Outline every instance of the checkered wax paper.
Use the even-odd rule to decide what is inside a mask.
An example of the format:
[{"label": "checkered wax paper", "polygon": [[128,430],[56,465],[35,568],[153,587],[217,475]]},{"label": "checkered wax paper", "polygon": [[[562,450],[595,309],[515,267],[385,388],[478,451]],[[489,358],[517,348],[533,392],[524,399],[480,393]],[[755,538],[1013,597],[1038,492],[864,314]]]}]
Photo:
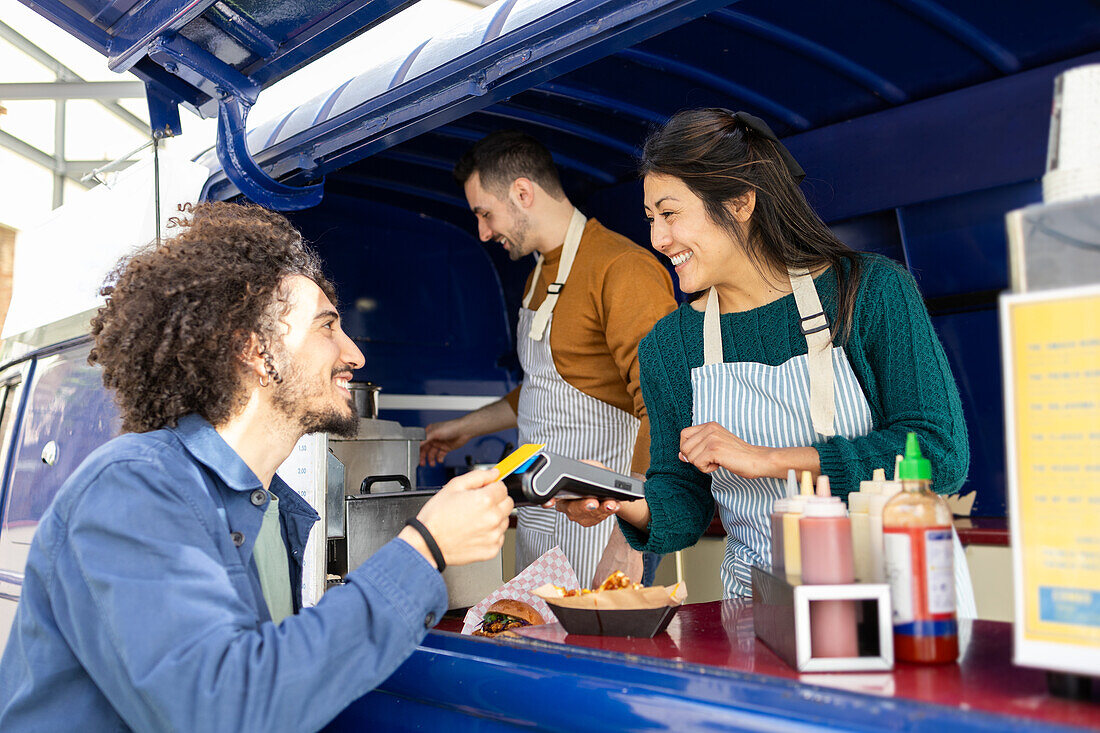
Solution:
[{"label": "checkered wax paper", "polygon": [[530,592],[547,583],[567,588],[579,588],[578,578],[562,550],[556,546],[541,556],[509,582],[503,585],[477,604],[469,609],[465,617],[462,634],[470,634],[478,628],[488,608],[495,602],[502,599],[511,599],[523,601],[534,607],[548,623],[556,622],[556,618],[548,605],[540,598]]}]

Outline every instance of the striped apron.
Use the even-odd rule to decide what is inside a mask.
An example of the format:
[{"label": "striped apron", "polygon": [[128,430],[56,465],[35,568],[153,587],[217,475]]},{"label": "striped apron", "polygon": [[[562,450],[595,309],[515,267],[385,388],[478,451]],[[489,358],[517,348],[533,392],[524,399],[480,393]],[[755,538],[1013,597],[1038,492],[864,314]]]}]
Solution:
[{"label": "striped apron", "polygon": [[[550,286],[547,298],[537,312],[527,308],[537,283],[542,261],[541,257],[519,315],[517,349],[524,376],[519,399],[517,420],[520,443],[544,443],[548,450],[571,458],[598,460],[614,471],[628,474],[640,422],[635,416],[584,393],[566,382],[557,371],[551,350],[549,335],[552,324],[552,311],[561,287],[565,283],[583,233],[585,218],[576,210],[565,242],[556,282]],[[517,574],[553,546],[560,547],[570,562],[582,586],[590,585],[613,528],[613,518],[587,528],[573,522],[558,510],[539,507],[521,507],[518,511],[516,547],[516,570]]]},{"label": "striped apron", "polygon": [[[710,289],[704,320],[704,365],[690,371],[693,391],[693,425],[714,421],[750,444],[780,448],[808,446],[821,439],[837,435],[850,439],[866,435],[874,427],[868,402],[842,348],[832,346],[827,321],[809,271],[791,269],[789,275],[809,352],[774,367],[752,362],[724,363],[717,291]],[[771,567],[769,517],[774,500],[785,495],[785,480],[770,478],[746,479],[721,467],[712,473],[711,487],[727,537],[726,551],[720,572],[726,598],[751,596],[750,566],[754,565]],[[973,595],[964,555],[956,535],[955,571],[959,616],[973,618]]]}]

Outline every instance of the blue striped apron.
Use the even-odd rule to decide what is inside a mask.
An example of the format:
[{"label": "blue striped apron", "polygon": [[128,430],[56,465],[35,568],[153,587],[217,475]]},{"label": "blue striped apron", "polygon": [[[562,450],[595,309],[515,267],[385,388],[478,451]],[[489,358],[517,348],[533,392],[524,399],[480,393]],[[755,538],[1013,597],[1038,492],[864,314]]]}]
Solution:
[{"label": "blue striped apron", "polygon": [[[774,367],[752,362],[723,362],[717,291],[711,288],[704,318],[704,365],[691,370],[693,394],[693,425],[715,422],[752,445],[786,448],[808,446],[824,437],[836,435],[851,439],[868,434],[873,426],[869,404],[842,348],[831,345],[828,327],[812,278],[806,270],[789,270],[789,274],[809,352]],[[721,468],[712,473],[711,487],[727,537],[726,551],[720,572],[726,598],[751,596],[750,566],[766,567],[771,566],[769,517],[773,501],[785,494],[785,480],[770,478],[748,479]],[[958,613],[963,617],[974,617],[973,594],[962,548],[955,537],[955,560]]]},{"label": "blue striped apron", "polygon": [[[573,458],[598,460],[614,471],[628,474],[640,422],[635,416],[578,390],[563,379],[556,369],[550,345],[554,297],[548,308],[545,302],[537,312],[526,307],[538,282],[537,268],[520,312],[517,333],[517,349],[524,376],[519,399],[517,421],[520,443],[544,443],[550,451]],[[516,546],[516,573],[520,572],[545,552],[559,546],[569,560],[583,587],[590,584],[614,526],[612,518],[588,528],[572,522],[558,510],[524,506],[518,510]],[[585,218],[575,211],[557,275],[558,284],[564,284],[583,231]]]}]

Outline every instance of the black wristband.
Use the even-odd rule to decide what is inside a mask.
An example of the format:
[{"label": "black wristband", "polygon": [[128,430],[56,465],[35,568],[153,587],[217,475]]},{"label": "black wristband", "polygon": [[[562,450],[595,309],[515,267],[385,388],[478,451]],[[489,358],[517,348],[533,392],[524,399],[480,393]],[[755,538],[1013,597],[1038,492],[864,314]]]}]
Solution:
[{"label": "black wristband", "polygon": [[441,573],[446,569],[446,563],[442,553],[433,536],[424,524],[414,517],[410,519],[406,522],[406,526],[411,527],[420,534],[428,548],[431,555],[437,566],[437,570]]}]

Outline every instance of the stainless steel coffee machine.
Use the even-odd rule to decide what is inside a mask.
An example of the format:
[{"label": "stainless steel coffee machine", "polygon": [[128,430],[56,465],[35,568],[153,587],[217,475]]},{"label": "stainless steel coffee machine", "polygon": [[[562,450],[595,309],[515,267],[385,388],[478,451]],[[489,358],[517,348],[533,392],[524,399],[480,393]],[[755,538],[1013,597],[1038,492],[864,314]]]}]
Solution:
[{"label": "stainless steel coffee machine", "polygon": [[[365,417],[360,420],[359,436],[351,440],[329,435],[326,496],[327,566],[329,577],[341,577],[358,566],[399,533],[408,519],[414,517],[438,489],[417,489],[416,470],[419,460],[419,446],[425,435],[423,428],[407,428],[394,421]],[[489,561],[458,567],[448,567],[442,576],[448,587],[450,609],[474,605],[502,584],[502,560],[499,554]]]}]

